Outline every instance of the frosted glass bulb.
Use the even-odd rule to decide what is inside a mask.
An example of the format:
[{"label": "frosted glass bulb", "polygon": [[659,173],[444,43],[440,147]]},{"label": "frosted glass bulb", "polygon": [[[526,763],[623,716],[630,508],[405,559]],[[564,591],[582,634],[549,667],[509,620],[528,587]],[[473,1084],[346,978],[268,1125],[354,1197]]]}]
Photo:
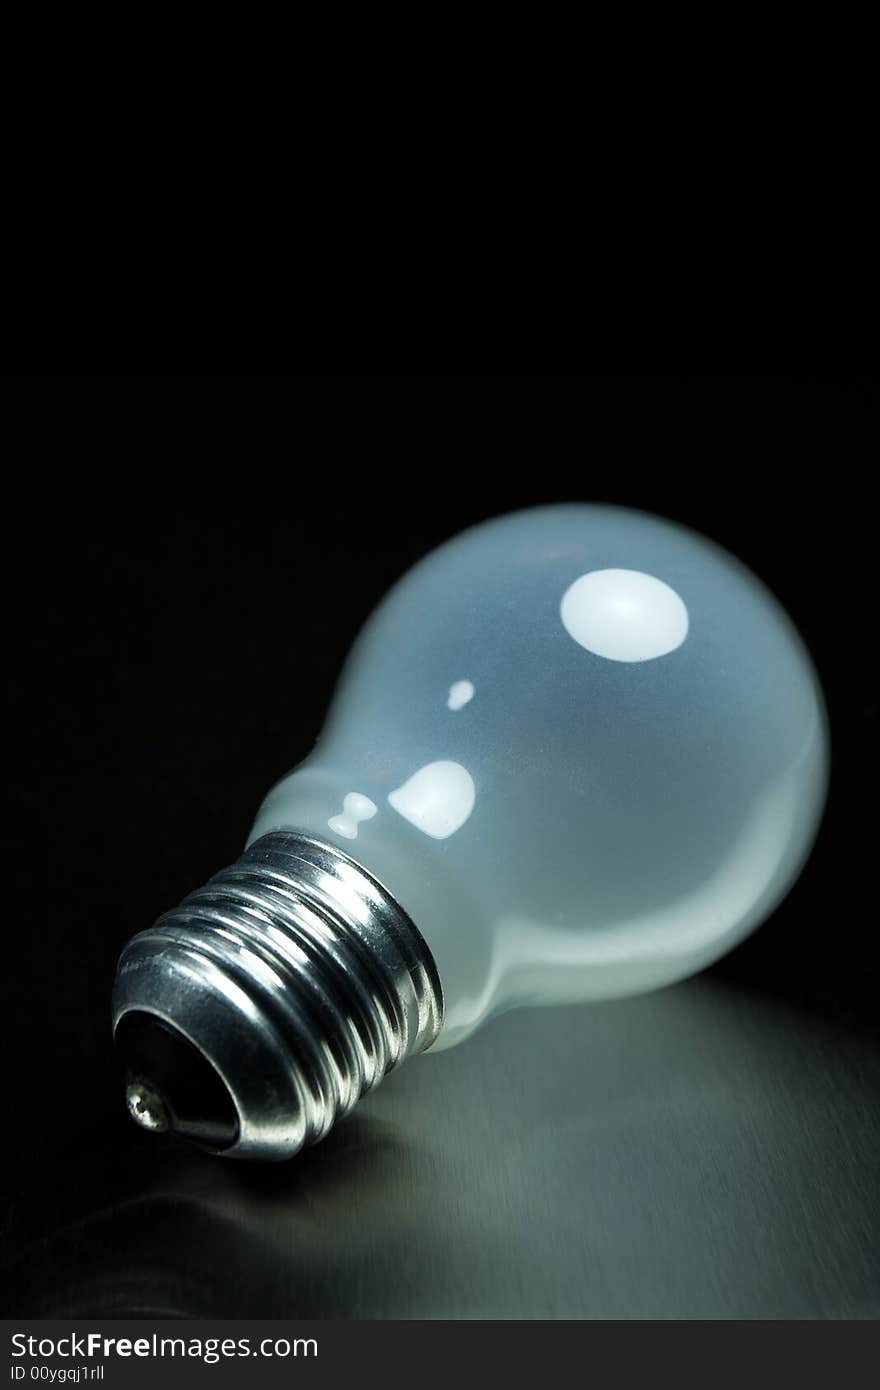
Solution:
[{"label": "frosted glass bulb", "polygon": [[784,610],[750,572],[717,545],[659,517],[612,507],[568,504],[508,515],[469,530],[423,559],[388,595],[356,641],[315,752],[268,793],[241,860],[129,943],[121,957],[114,995],[114,1031],[128,1062],[128,1109],[145,1128],[174,1129],[230,1156],[286,1157],[316,1139],[390,1068],[416,1050],[453,1046],[497,1012],[518,1005],[598,1000],[636,994],[686,977],[715,961],[764,919],[793,883],[814,837],[825,797],[828,750],[823,701],[810,660]]}]

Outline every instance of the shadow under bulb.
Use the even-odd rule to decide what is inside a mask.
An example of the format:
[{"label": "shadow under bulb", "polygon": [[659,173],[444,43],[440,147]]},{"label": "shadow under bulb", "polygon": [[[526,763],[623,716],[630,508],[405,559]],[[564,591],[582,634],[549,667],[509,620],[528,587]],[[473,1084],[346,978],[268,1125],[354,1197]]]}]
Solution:
[{"label": "shadow under bulb", "polygon": [[828,740],[822,696],[809,658],[785,611],[751,573],[716,544],[661,518],[613,507],[566,504],[517,513],[474,527],[427,556],[392,590],[357,638],[315,752],[268,792],[242,858],[130,941],[121,954],[114,990],[112,1026],[126,1065],[128,1110],[145,1129],[172,1130],[231,1157],[283,1159],[323,1137],[337,1118],[412,1052],[456,1045],[494,1014],[515,1006],[609,999],[661,987],[707,967],[767,917],[797,876],[816,832],[827,788]]}]

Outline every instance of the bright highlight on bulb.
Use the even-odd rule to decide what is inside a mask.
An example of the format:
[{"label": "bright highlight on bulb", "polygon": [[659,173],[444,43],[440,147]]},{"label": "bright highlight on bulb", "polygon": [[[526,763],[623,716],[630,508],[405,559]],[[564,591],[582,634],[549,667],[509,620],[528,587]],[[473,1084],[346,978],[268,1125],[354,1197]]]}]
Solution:
[{"label": "bright highlight on bulb", "polygon": [[370,798],[357,793],[348,793],[344,799],[342,813],[330,818],[328,828],[336,834],[348,839],[356,839],[360,822],[365,821],[376,815],[378,808]]},{"label": "bright highlight on bulb", "polygon": [[465,679],[453,683],[450,688],[447,700],[447,708],[454,711],[461,709],[473,698],[475,691],[473,684]]},{"label": "bright highlight on bulb", "polygon": [[688,614],[682,599],[669,585],[651,575],[631,570],[606,569],[591,571],[581,576],[566,590],[561,603],[561,619],[568,633],[585,649],[611,661],[638,662],[656,659],[675,651],[685,640],[688,630]]},{"label": "bright highlight on bulb", "polygon": [[389,793],[387,800],[391,807],[406,820],[433,839],[444,840],[458,831],[468,819],[474,807],[475,791],[473,779],[467,769],[457,762],[442,760],[420,768],[400,787]]},{"label": "bright highlight on bulb", "polygon": [[713,543],[662,519],[624,509],[573,505],[513,514],[472,529],[428,556],[395,587],[367,624],[349,659],[316,751],[272,789],[261,807],[243,860],[129,944],[120,964],[113,1011],[119,1036],[134,1040],[129,1082],[155,1098],[171,1128],[235,1156],[284,1157],[317,1138],[387,1071],[416,1049],[451,1047],[499,1011],[518,1005],[610,998],[659,987],[701,970],[733,946],[771,912],[800,870],[819,822],[827,780],[827,736],[822,697],[809,659],[785,612],[752,574]]}]

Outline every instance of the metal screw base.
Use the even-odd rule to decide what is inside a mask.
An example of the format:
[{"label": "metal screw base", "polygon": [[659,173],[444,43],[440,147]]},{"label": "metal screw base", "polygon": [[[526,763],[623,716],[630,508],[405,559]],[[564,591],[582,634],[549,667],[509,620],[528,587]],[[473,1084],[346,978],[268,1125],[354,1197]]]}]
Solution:
[{"label": "metal screw base", "polygon": [[[442,995],[434,961],[412,922],[379,883],[339,850],[293,833],[273,832],[256,841],[237,862],[129,942],[120,959],[113,996],[113,1032],[127,1014],[150,1014],[179,1032],[210,1062],[228,1092],[239,1122],[233,1143],[219,1151],[230,1157],[284,1159],[322,1138],[337,1118],[410,1054],[428,1048],[441,1031]],[[164,1086],[141,1070],[130,1083],[153,1096],[152,1112],[167,1115],[169,1128],[175,1129],[174,1077]],[[199,1140],[198,1124],[189,1119],[178,1127]]]}]

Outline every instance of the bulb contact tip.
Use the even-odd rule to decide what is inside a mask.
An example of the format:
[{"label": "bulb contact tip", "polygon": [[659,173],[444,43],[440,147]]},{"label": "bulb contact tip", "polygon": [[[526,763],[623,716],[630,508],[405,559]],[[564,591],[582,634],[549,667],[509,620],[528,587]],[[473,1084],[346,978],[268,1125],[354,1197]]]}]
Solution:
[{"label": "bulb contact tip", "polygon": [[132,1082],[127,1085],[125,1093],[126,1106],[131,1117],[140,1127],[153,1132],[163,1132],[169,1128],[168,1114],[161,1097],[144,1083]]}]

